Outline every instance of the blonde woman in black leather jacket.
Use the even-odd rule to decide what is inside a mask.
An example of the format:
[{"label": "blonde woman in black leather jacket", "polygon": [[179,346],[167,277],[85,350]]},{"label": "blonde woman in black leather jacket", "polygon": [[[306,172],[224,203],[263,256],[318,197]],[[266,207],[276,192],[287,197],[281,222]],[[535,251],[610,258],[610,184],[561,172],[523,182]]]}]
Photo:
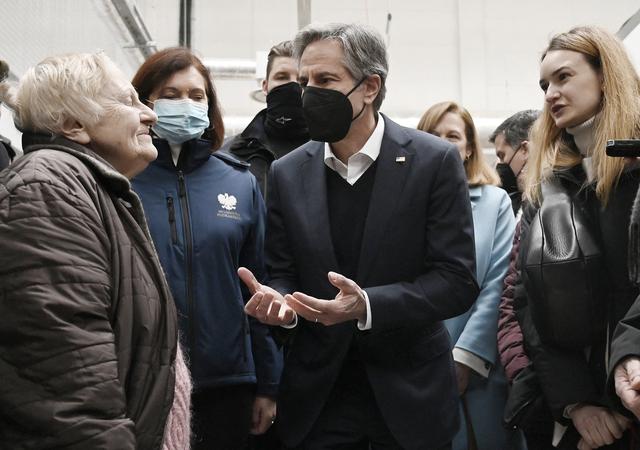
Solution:
[{"label": "blonde woman in black leather jacket", "polygon": [[543,246],[542,242],[527,238],[529,224],[544,201],[540,187],[554,177],[568,190],[576,208],[580,208],[587,219],[589,230],[599,244],[605,269],[601,275],[608,288],[606,298],[597,299],[604,302],[605,313],[600,323],[590,325],[603,330],[584,348],[570,348],[562,343],[555,344],[539,339],[538,330],[528,311],[540,301],[526,285],[517,289],[515,302],[524,334],[526,346],[541,384],[544,396],[556,421],[554,440],[560,442],[560,448],[577,448],[581,450],[600,448],[628,448],[627,434],[630,422],[611,407],[605,394],[606,362],[611,334],[637,295],[637,290],[629,281],[627,275],[626,234],[631,206],[640,178],[636,163],[605,156],[606,139],[623,139],[637,137],[640,120],[640,81],[620,41],[607,31],[594,27],[579,27],[553,37],[542,57],[540,71],[540,86],[544,93],[544,111],[532,130],[532,151],[529,158],[525,197],[529,203],[523,218],[521,258],[531,246]]}]

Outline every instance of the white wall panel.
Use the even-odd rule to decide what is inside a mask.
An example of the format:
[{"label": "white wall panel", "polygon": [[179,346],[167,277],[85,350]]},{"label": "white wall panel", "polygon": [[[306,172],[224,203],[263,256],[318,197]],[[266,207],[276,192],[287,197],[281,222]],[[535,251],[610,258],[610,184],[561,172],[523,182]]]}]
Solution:
[{"label": "white wall panel", "polygon": [[3,21],[3,32],[0,41],[0,56],[8,61],[14,73],[20,75],[24,70],[50,55],[72,52],[91,52],[103,50],[128,74],[132,74],[143,59],[136,48],[124,48],[132,42],[122,25],[114,21],[115,16],[109,0],[1,0],[0,5]]},{"label": "white wall panel", "polygon": [[177,46],[179,41],[179,0],[134,0],[148,30],[157,46],[158,49],[169,47]]},{"label": "white wall panel", "polygon": [[[0,8],[2,12],[3,32],[0,41],[0,57],[10,63],[12,75],[19,77],[28,68],[50,55],[74,52],[87,52],[104,51],[130,77],[144,60],[138,49],[128,46],[133,43],[109,0],[0,0]],[[0,133],[10,138],[16,146],[20,147],[19,133],[14,129],[8,113],[4,109],[0,127]]]}]

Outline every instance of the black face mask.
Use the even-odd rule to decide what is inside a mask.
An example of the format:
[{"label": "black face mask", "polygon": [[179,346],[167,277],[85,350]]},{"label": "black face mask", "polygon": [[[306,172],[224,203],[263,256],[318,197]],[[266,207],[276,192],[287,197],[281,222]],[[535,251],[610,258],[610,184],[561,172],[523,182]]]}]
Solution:
[{"label": "black face mask", "polygon": [[496,170],[500,178],[502,184],[502,188],[509,193],[513,192],[518,191],[517,179],[513,171],[508,163],[498,163],[496,166]]},{"label": "black face mask", "polygon": [[502,187],[506,192],[510,193],[518,191],[517,178],[517,174],[514,173],[510,165],[513,159],[518,152],[521,148],[522,144],[514,151],[508,163],[498,163],[496,166],[496,170],[501,180]]},{"label": "black face mask", "polygon": [[366,77],[360,80],[346,95],[338,91],[331,89],[327,89],[308,86],[304,89],[304,94],[302,98],[302,105],[305,118],[308,125],[310,138],[316,141],[332,143],[342,140],[348,133],[352,122],[358,118],[364,110],[366,103],[357,115],[353,118],[353,109],[348,97],[364,80]]},{"label": "black face mask", "polygon": [[304,136],[308,136],[308,131],[307,126],[302,109],[302,89],[297,82],[290,82],[273,88],[266,96],[267,108],[265,123],[266,133],[285,138],[296,138]]}]

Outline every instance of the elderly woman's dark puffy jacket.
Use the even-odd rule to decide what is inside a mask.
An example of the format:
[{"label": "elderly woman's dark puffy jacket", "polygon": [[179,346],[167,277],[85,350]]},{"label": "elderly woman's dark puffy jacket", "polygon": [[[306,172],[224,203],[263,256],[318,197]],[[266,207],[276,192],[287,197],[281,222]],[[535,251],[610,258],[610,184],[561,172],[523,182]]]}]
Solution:
[{"label": "elderly woman's dark puffy jacket", "polygon": [[0,448],[156,449],[161,447],[165,424],[174,394],[174,365],[177,343],[176,316],[175,309],[149,235],[138,197],[131,191],[128,180],[88,149],[59,137],[30,147],[25,155],[0,176]]}]

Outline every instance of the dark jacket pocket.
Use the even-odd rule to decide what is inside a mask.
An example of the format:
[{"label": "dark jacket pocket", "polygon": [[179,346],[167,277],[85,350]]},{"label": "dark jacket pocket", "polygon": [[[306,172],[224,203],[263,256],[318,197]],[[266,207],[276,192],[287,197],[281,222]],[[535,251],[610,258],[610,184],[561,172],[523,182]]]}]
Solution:
[{"label": "dark jacket pocket", "polygon": [[450,350],[450,342],[448,333],[443,323],[439,322],[419,330],[402,328],[366,335],[358,335],[358,344],[360,353],[366,363],[384,366],[419,366]]},{"label": "dark jacket pocket", "polygon": [[448,332],[444,326],[441,324],[434,330],[432,329],[419,336],[414,345],[411,354],[411,366],[419,366],[430,361],[439,356],[451,350],[450,338]]}]

